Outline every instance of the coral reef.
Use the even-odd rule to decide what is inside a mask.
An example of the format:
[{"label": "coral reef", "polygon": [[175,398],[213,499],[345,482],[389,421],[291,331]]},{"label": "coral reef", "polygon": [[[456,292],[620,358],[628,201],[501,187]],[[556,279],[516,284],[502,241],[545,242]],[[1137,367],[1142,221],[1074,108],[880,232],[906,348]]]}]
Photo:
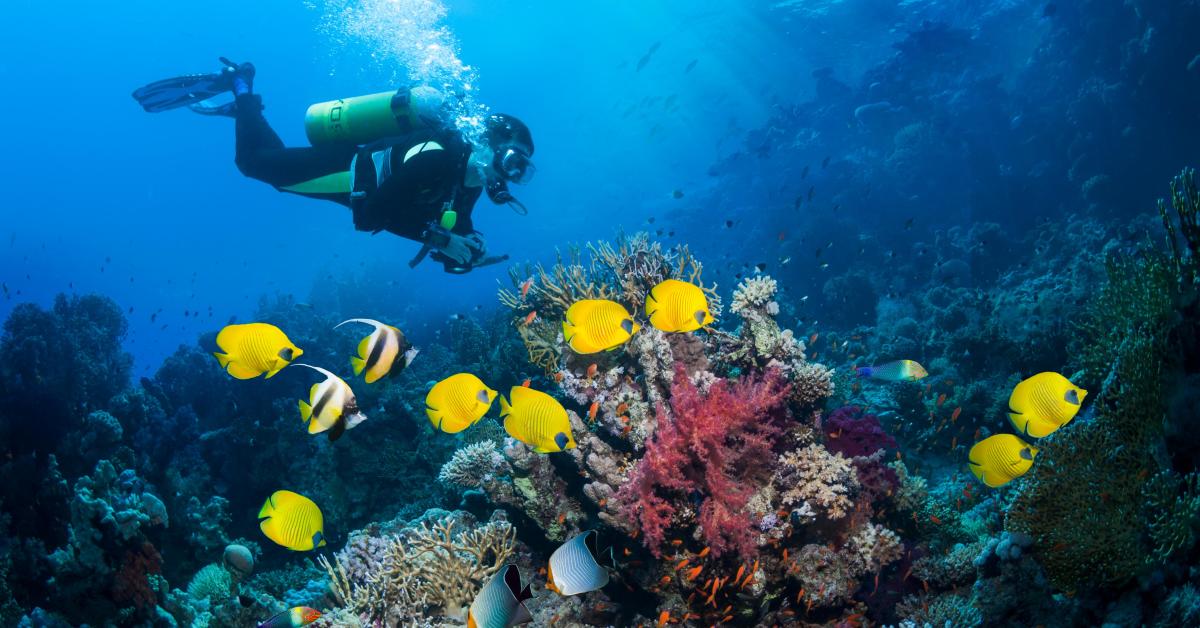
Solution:
[{"label": "coral reef", "polygon": [[[671,413],[660,410],[654,438],[647,443],[645,455],[632,470],[628,481],[617,493],[616,500],[633,528],[641,531],[645,545],[657,556],[661,556],[668,531],[681,525],[697,527],[701,540],[718,556],[730,551],[744,558],[756,553],[746,506],[752,494],[751,488],[769,478],[770,468],[761,462],[770,460],[779,440],[786,417],[782,403],[787,391],[778,374],[770,371],[760,380],[745,379],[737,382],[717,380],[703,394],[680,369],[671,388]],[[695,510],[681,511],[677,504],[681,497],[699,502]]]},{"label": "coral reef", "polygon": [[486,524],[475,525],[467,513],[454,513],[431,522],[427,513],[426,520],[403,527],[389,538],[366,532],[352,534],[347,546],[330,561],[324,557],[318,558],[331,578],[331,588],[338,603],[366,622],[382,621],[389,625],[406,624],[415,617],[442,616],[464,619],[468,605],[487,580],[509,561],[516,549],[514,527],[506,521],[495,517]]}]

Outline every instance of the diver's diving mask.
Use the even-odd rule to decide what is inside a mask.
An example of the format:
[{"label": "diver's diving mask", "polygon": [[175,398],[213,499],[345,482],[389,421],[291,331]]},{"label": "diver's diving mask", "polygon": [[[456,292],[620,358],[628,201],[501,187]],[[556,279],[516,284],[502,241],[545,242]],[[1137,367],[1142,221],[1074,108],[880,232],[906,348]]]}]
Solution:
[{"label": "diver's diving mask", "polygon": [[536,168],[526,152],[513,147],[508,147],[498,150],[495,156],[494,165],[495,169],[505,180],[520,184],[525,184],[532,180],[536,172]]}]

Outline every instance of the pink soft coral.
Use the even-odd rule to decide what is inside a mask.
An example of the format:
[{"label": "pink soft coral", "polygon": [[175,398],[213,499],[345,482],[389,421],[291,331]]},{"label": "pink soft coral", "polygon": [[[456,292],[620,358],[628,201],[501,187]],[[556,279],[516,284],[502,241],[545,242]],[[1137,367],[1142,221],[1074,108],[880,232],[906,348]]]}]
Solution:
[{"label": "pink soft coral", "polygon": [[788,418],[786,407],[787,384],[774,370],[759,378],[717,379],[704,395],[693,385],[681,368],[677,368],[671,391],[669,414],[660,406],[657,414],[658,426],[653,438],[647,442],[646,453],[616,496],[623,514],[639,524],[646,546],[659,557],[666,533],[680,509],[689,504],[698,504],[698,521],[704,540],[715,556],[730,550],[744,557],[755,553],[753,524],[746,506],[756,487],[769,479],[774,450]]}]

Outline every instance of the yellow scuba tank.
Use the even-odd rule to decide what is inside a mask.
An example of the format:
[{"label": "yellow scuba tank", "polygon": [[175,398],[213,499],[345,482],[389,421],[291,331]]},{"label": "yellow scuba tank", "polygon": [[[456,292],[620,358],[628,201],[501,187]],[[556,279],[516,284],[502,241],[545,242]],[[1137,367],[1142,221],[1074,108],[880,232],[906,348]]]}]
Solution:
[{"label": "yellow scuba tank", "polygon": [[317,103],[308,108],[305,118],[305,132],[311,144],[342,143],[366,144],[385,137],[404,134],[416,129],[433,126],[440,116],[444,97],[438,90],[426,85],[398,90]]}]

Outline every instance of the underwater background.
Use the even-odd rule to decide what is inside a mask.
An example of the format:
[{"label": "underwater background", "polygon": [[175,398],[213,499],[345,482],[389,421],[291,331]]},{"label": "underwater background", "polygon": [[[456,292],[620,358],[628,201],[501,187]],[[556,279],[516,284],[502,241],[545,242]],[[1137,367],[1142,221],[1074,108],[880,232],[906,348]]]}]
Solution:
[{"label": "underwater background", "polygon": [[[290,607],[317,608],[316,626],[462,626],[483,588],[515,564],[534,626],[1085,626],[1200,626],[1200,435],[1200,305],[1197,301],[1200,199],[1191,169],[1200,159],[1200,2],[842,1],[599,3],[361,0],[52,5],[22,0],[6,4],[0,91],[10,103],[0,241],[0,626],[256,626]],[[538,178],[516,190],[529,215],[481,199],[473,222],[508,262],[452,277],[430,262],[409,269],[416,243],[355,231],[346,208],[279,193],[236,172],[231,120],[142,111],[129,92],[158,78],[216,70],[219,55],[255,64],[266,117],[289,145],[306,145],[302,120],[308,104],[419,83],[460,91],[462,120],[505,111],[528,123],[537,145]],[[296,409],[320,376],[291,367],[268,379],[234,380],[211,355],[226,324],[268,322],[352,387],[366,420],[336,442],[305,430]],[[566,412],[573,447],[542,454],[504,428],[499,399],[477,423],[451,435],[425,415],[433,385],[458,372],[474,374],[507,404],[523,387],[549,393]],[[582,355],[566,344],[562,319],[577,300],[607,298],[626,306],[642,327],[615,350]],[[405,371],[368,385],[348,362],[368,327],[334,325],[355,317],[394,324],[420,352]],[[319,505],[325,545],[307,552],[281,546],[259,527],[264,499],[291,490]],[[604,550],[605,585],[579,594],[548,589],[550,556],[590,529]],[[716,322],[694,331],[664,331],[644,314],[651,292],[668,278],[698,285]],[[1022,413],[1050,422],[1042,435]]]}]

